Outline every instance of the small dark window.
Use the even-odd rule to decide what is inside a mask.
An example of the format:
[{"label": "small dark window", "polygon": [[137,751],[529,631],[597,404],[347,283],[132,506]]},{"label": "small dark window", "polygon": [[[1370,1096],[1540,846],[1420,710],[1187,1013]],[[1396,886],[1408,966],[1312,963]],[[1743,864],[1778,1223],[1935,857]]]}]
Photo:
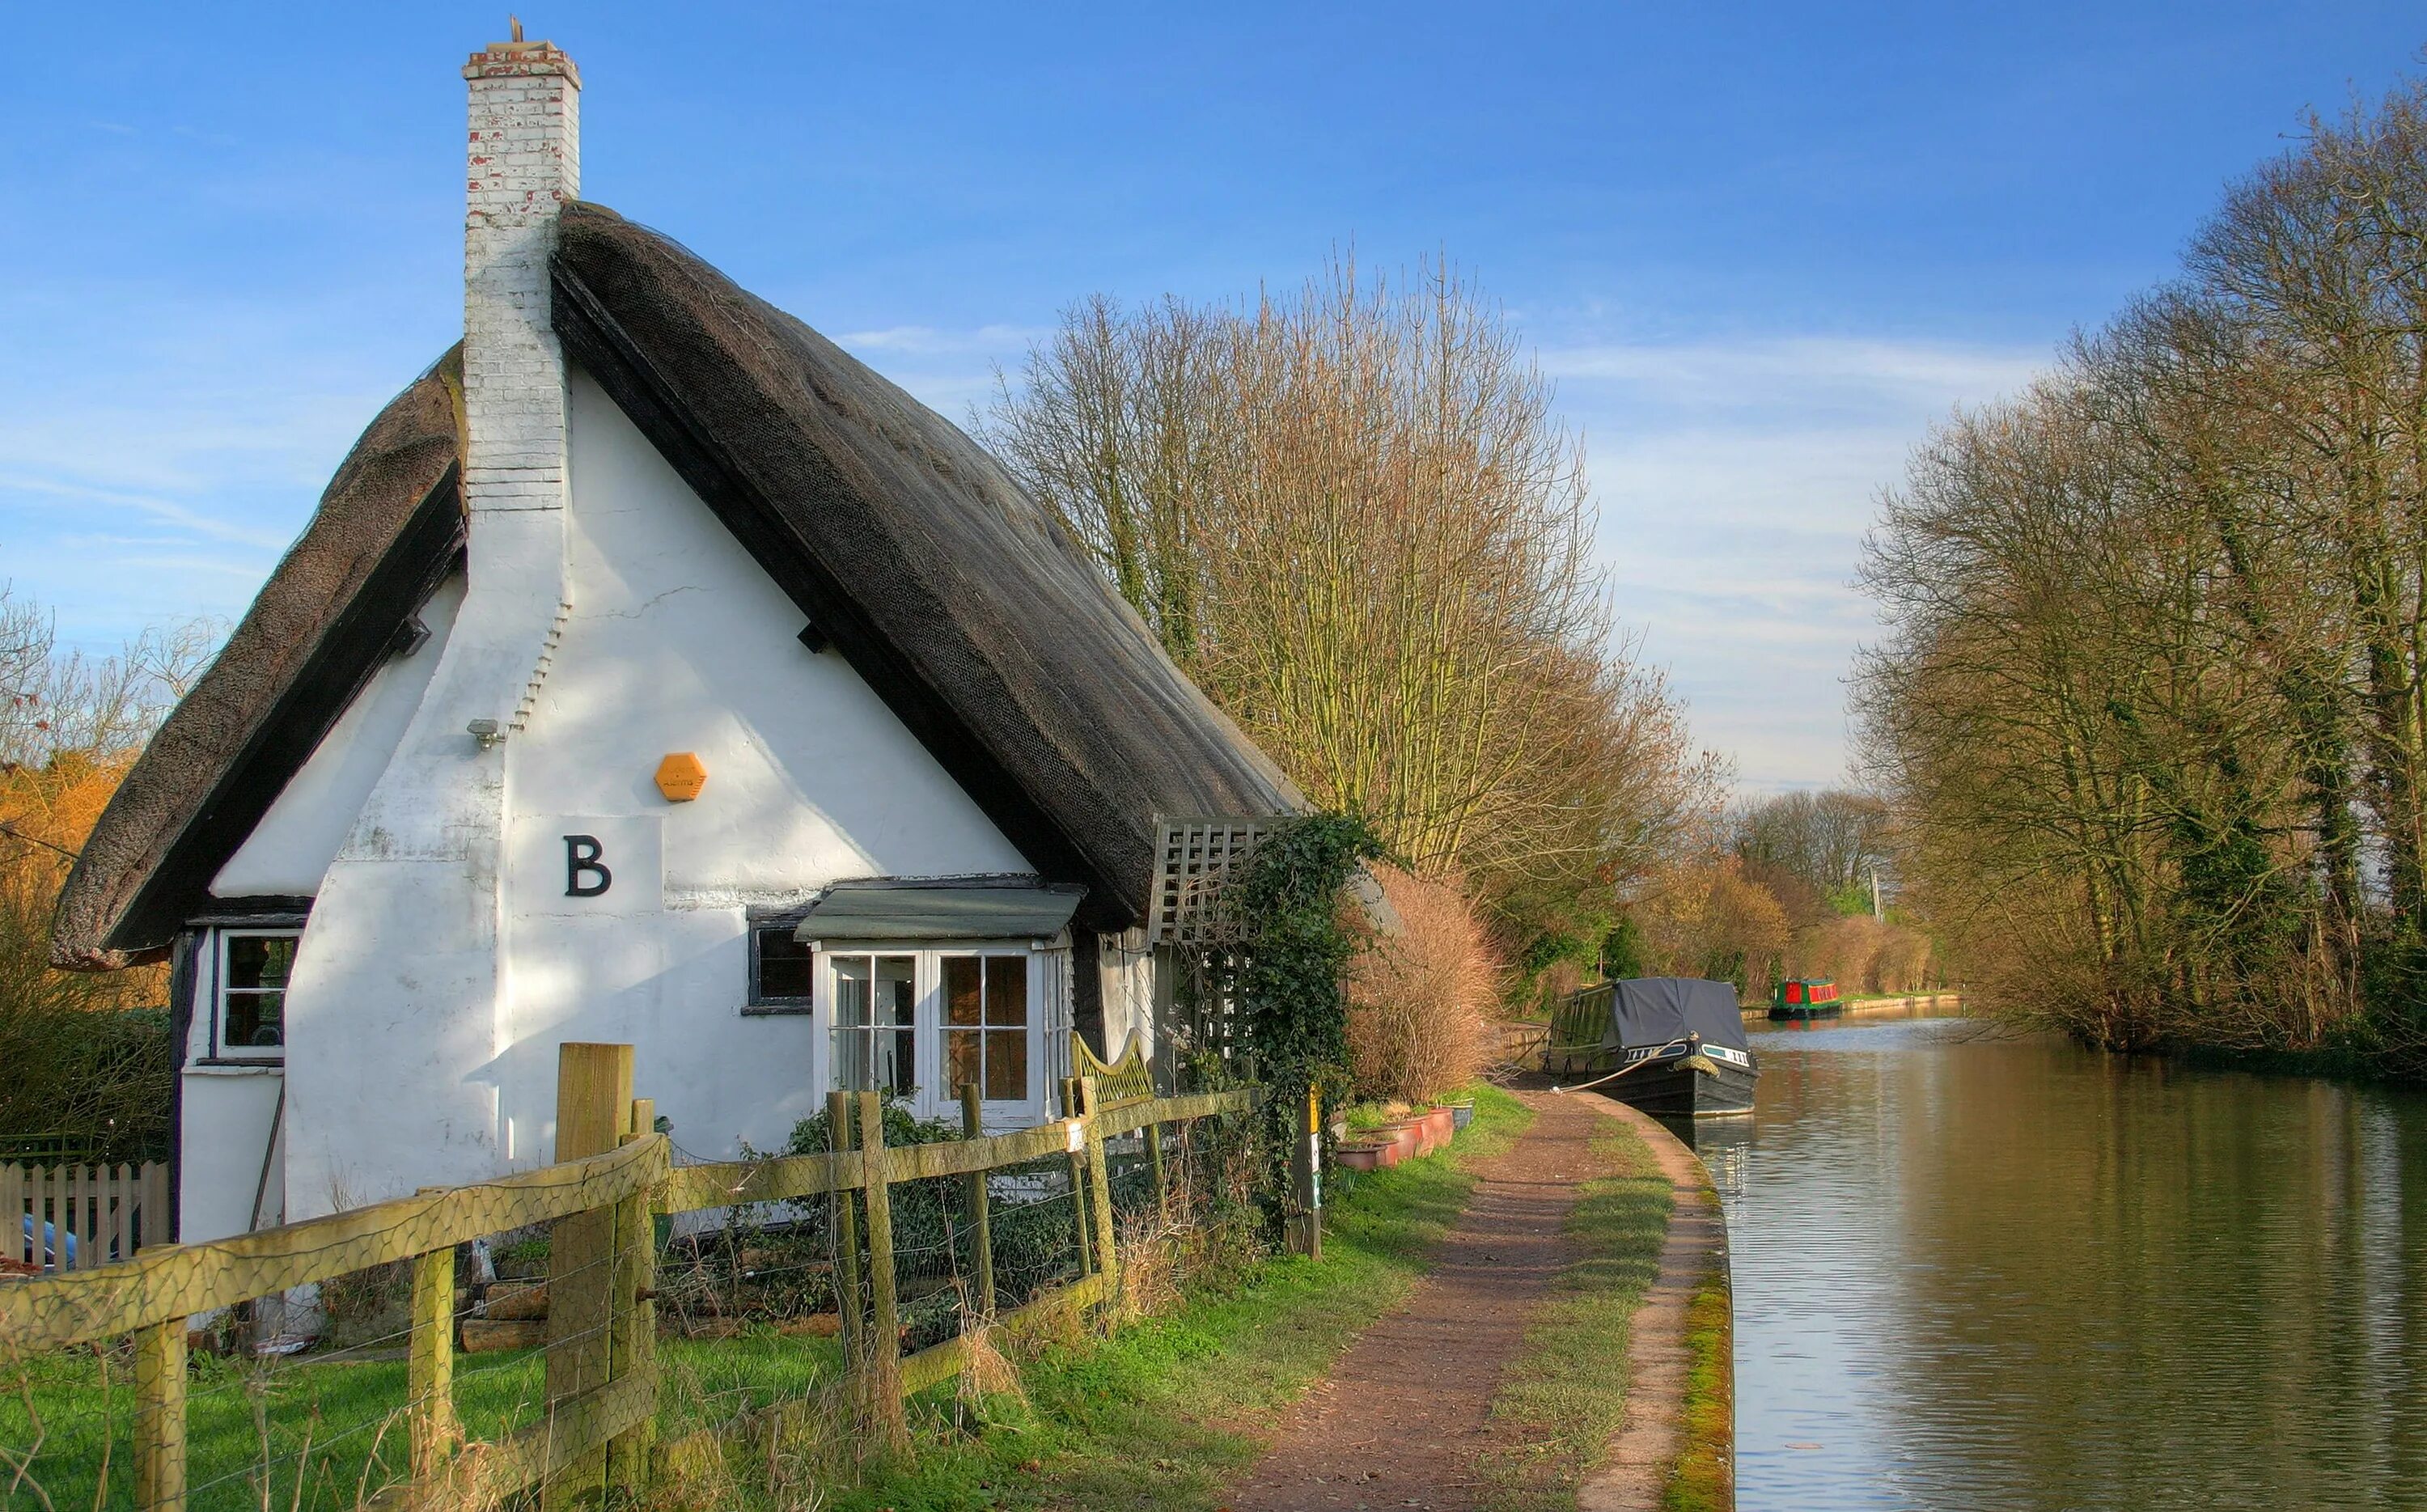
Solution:
[{"label": "small dark window", "polygon": [[216,1054],[228,1059],[276,1060],[282,1058],[284,1039],[284,1000],[293,965],[298,937],[295,932],[246,932],[222,935]]},{"label": "small dark window", "polygon": [[813,951],[808,945],[794,938],[798,919],[755,919],[751,926],[751,1005],[808,1008],[812,998]]}]

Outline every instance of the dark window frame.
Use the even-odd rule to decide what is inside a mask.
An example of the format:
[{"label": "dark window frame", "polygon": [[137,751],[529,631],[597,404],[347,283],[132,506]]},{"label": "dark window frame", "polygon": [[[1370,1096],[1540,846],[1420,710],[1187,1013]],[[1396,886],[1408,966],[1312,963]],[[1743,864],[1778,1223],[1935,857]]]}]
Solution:
[{"label": "dark window frame", "polygon": [[760,943],[762,933],[795,930],[807,913],[807,904],[782,908],[750,908],[746,914],[745,949],[747,959],[747,994],[742,1013],[749,1017],[813,1014],[817,951],[806,946],[809,988],[800,996],[769,996],[762,984]]}]

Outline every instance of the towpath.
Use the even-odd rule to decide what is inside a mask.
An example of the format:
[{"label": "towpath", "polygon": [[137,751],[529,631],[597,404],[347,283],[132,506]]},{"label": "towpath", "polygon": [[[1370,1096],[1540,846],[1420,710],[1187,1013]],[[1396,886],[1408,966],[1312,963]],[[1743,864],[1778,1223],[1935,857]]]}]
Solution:
[{"label": "towpath", "polygon": [[1480,1505],[1485,1486],[1474,1469],[1481,1454],[1495,1446],[1488,1413],[1504,1370],[1522,1346],[1526,1321],[1559,1270],[1580,1255],[1561,1228],[1582,1182],[1600,1169],[1588,1146],[1603,1106],[1568,1097],[1526,1093],[1537,1118],[1511,1148],[1473,1167],[1479,1179],[1468,1207],[1403,1308],[1375,1324],[1281,1422],[1267,1454],[1230,1496],[1230,1512],[1323,1512],[1327,1509],[1392,1508],[1457,1512]]},{"label": "towpath", "polygon": [[1607,1462],[1578,1489],[1585,1512],[1655,1507],[1676,1450],[1685,1383],[1684,1315],[1686,1303],[1726,1242],[1706,1176],[1690,1152],[1647,1115],[1599,1096],[1523,1092],[1536,1119],[1510,1149],[1473,1166],[1479,1179],[1470,1204],[1405,1305],[1374,1325],[1279,1423],[1268,1451],[1225,1503],[1230,1512],[1328,1512],[1332,1509],[1414,1509],[1418,1512],[1470,1512],[1484,1505],[1492,1488],[1475,1470],[1487,1452],[1507,1448],[1489,1414],[1505,1372],[1522,1349],[1527,1321],[1559,1271],[1583,1254],[1562,1229],[1582,1182],[1604,1171],[1588,1144],[1604,1115],[1632,1125],[1650,1148],[1676,1203],[1657,1280],[1644,1296],[1630,1329],[1627,1413]]}]

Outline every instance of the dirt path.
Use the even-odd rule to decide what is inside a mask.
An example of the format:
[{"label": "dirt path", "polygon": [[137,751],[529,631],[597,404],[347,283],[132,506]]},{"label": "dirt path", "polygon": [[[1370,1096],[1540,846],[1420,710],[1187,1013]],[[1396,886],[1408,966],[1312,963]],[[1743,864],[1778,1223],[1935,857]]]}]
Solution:
[{"label": "dirt path", "polygon": [[1374,1325],[1282,1423],[1268,1452],[1229,1501],[1232,1512],[1308,1512],[1334,1508],[1413,1508],[1427,1512],[1458,1512],[1480,1504],[1475,1460],[1493,1442],[1485,1423],[1504,1368],[1519,1350],[1528,1315],[1560,1268],[1579,1256],[1560,1229],[1581,1182],[1597,1169],[1587,1146],[1603,1109],[1600,1100],[1523,1093],[1538,1116],[1511,1150],[1474,1167],[1480,1179],[1467,1210],[1405,1306]]}]

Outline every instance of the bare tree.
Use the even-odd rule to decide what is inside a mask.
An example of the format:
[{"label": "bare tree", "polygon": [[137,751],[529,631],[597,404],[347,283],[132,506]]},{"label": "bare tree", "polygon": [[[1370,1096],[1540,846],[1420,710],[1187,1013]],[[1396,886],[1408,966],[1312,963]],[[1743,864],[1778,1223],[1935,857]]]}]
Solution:
[{"label": "bare tree", "polygon": [[1427,267],[1400,287],[1343,258],[1299,289],[1236,307],[1194,307],[1173,301],[1133,311],[1099,297],[1072,308],[1053,339],[1034,349],[1019,384],[1003,378],[983,433],[1025,484],[1054,505],[1168,649],[1320,805],[1363,813],[1420,874],[1463,870],[1505,901],[1533,886],[1614,895],[1641,875],[1713,798],[1719,768],[1693,750],[1677,700],[1616,626],[1590,550],[1592,522],[1577,444],[1553,417],[1551,390],[1494,306],[1456,271]]}]

